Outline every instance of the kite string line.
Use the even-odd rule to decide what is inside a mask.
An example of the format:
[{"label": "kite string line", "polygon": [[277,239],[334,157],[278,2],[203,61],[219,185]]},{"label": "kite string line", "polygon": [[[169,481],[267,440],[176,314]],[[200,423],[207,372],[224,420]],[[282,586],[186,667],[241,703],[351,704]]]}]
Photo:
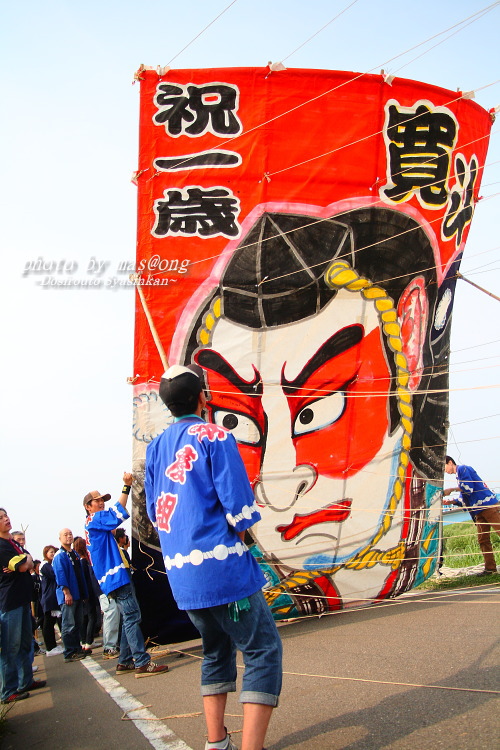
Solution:
[{"label": "kite string line", "polygon": [[[269,179],[273,176],[282,173],[324,157],[335,153],[339,151],[361,143],[369,139],[384,133],[384,128],[356,140],[340,146],[318,155],[309,158],[302,161],[275,171],[266,173],[266,178]],[[439,106],[446,107],[463,99],[463,92],[460,95]],[[474,90],[475,92],[497,84],[500,80],[499,79]],[[420,113],[406,119],[405,124],[421,117]],[[440,157],[434,157],[423,163],[422,166],[430,165]]]},{"label": "kite string line", "polygon": [[410,60],[406,62],[394,71],[394,73],[398,73],[412,63],[421,58],[437,47],[442,43],[444,43],[476,21],[480,19],[489,12],[490,8],[486,7],[483,12],[479,11],[479,15],[471,20],[466,19],[467,23],[463,22],[464,25],[459,28],[451,31],[451,33],[442,40],[431,46]]},{"label": "kite string line", "polygon": [[[150,330],[165,370],[168,368],[168,361],[162,346],[161,341],[158,335],[150,312],[147,305],[141,286],[137,282],[139,277],[135,276],[135,284],[137,288]],[[500,298],[472,282],[461,275],[457,274],[457,278],[462,278],[470,284],[497,300],[500,301]],[[387,283],[388,279],[384,281]],[[404,232],[400,234],[405,234]],[[309,267],[313,268],[314,266]]]},{"label": "kite string line", "polygon": [[[344,254],[336,257],[335,260],[340,260],[348,257],[355,253],[371,248],[383,243],[386,240],[381,240],[360,248],[355,248]],[[295,229],[288,230],[280,234],[283,236],[294,233],[293,232],[305,229],[331,219],[333,217],[323,217]],[[304,270],[303,268],[298,271],[294,271],[265,280],[267,281],[274,281],[284,279]],[[189,265],[195,265],[220,258],[220,252],[216,255],[193,261]],[[399,233],[392,236],[392,239],[402,236],[414,231],[421,229],[420,224],[414,227]],[[401,274],[401,275],[373,282],[379,284],[384,284],[402,278],[408,274]],[[372,208],[378,206],[386,207],[382,200],[357,208]],[[431,266],[421,271],[435,270],[438,268],[443,268],[446,264],[442,264]],[[484,202],[496,197],[500,194],[499,192],[480,199]],[[136,286],[140,286],[140,275],[136,274],[132,279]],[[335,220],[352,212],[348,210],[335,215]],[[315,264],[310,264],[304,267],[309,270],[323,264],[322,262]],[[442,217],[437,217],[427,222],[432,225],[442,220]],[[256,243],[250,243],[247,245],[239,245],[239,250],[251,247]],[[274,235],[262,241],[273,240],[281,235]],[[154,277],[162,275],[165,271],[161,271],[150,275]],[[466,347],[458,351],[476,347]],[[482,344],[474,346],[481,346]]]},{"label": "kite string line", "polygon": [[[330,616],[373,609],[382,606],[401,606],[406,604],[431,603],[440,603],[440,600],[464,593],[462,588],[456,594],[452,591],[439,592],[439,598],[435,597],[425,600],[420,594],[407,592],[399,597],[397,601],[391,599],[381,601],[379,597],[342,596],[343,602],[359,602],[366,603],[359,606],[352,605],[346,608],[307,615],[294,615],[284,619],[297,620],[313,619]],[[298,599],[328,600],[332,598],[327,595],[298,593],[285,590],[280,593]],[[147,572],[150,579],[154,580],[149,571],[169,577],[165,570],[161,570],[148,566]],[[499,604],[500,600],[490,602],[471,600],[464,600],[464,604]],[[482,584],[487,589],[478,593],[489,594],[489,589],[493,588],[498,589],[498,583]],[[435,559],[437,555],[427,556],[423,559]],[[277,565],[266,560],[266,564],[272,567]],[[475,575],[471,573],[462,575],[466,577]],[[274,585],[279,588],[280,582]],[[170,652],[176,650],[169,647]],[[473,589],[480,588],[474,585]],[[478,567],[480,564],[470,567]],[[272,590],[274,586],[267,590]]]},{"label": "kite string line", "polygon": [[[333,219],[336,221],[342,217],[351,213],[352,208],[334,215],[334,217],[322,217],[294,229],[287,230],[282,232],[281,236],[286,236],[294,233]],[[353,254],[375,247],[380,244],[383,244],[386,240],[383,239],[360,248],[354,248],[342,255],[337,256],[334,260],[339,260],[348,258]],[[324,261],[322,262],[305,266],[298,271],[289,272],[265,281],[277,281],[291,276],[304,270],[310,270],[322,265]],[[377,207],[387,208],[387,204],[381,199],[362,206],[358,206],[357,209],[369,209]],[[190,265],[195,265],[217,259],[221,256],[219,252],[218,254],[190,262]],[[399,233],[392,235],[391,239],[398,238],[407,234],[421,229],[420,224],[416,226]],[[404,277],[408,274],[401,274],[401,275],[381,280],[375,281],[372,283],[384,284]],[[442,269],[446,264],[440,263],[421,270],[433,270]],[[481,198],[483,203],[499,196],[500,192]],[[238,250],[246,249],[252,247],[257,243],[253,242],[246,245],[239,245]],[[427,221],[431,225],[442,221],[442,217],[438,217]],[[262,240],[262,242],[266,242],[278,238],[280,234],[276,234]],[[152,276],[160,276],[166,272],[162,271],[152,274]]]},{"label": "kite string line", "polygon": [[[455,427],[459,425],[475,422],[490,418],[499,417],[500,413],[496,413],[494,414],[488,415],[481,417],[476,417],[475,419],[458,422],[449,425],[450,428]],[[496,356],[500,356],[500,355],[493,355]]]},{"label": "kite string line", "polygon": [[[463,392],[496,389],[500,388],[500,384],[489,384],[489,385],[454,388],[430,389],[414,389],[411,394],[428,395],[448,393]],[[350,399],[371,397],[378,398],[387,398],[395,394],[385,391],[360,391],[357,393],[348,393]],[[305,392],[324,393],[327,395],[332,393],[331,389],[324,389],[314,388],[308,389],[302,386],[301,390]],[[234,395],[234,391],[227,391],[210,388],[211,393],[222,395]],[[265,387],[275,386],[279,387],[276,382],[260,381]],[[154,378],[149,378],[146,382],[149,384],[159,385],[159,381]],[[287,399],[298,399],[303,396],[292,394],[287,394]],[[500,436],[493,436],[493,438],[481,438],[476,440],[460,441],[463,442],[474,442],[486,439],[492,439]],[[439,447],[441,443],[435,445]]]},{"label": "kite string line", "polygon": [[299,50],[307,44],[314,38],[319,34],[326,28],[339,18],[348,10],[358,2],[358,0],[353,0],[353,1],[325,24],[311,36],[285,57],[281,59],[282,64]]},{"label": "kite string line", "polygon": [[381,684],[397,686],[419,688],[435,689],[444,690],[479,693],[494,694],[500,694],[500,690],[492,690],[456,687],[413,683],[399,682],[383,680],[378,680],[361,678],[305,673],[300,673],[285,671],[282,674],[291,676],[316,678],[334,680],[341,680],[377,684]]},{"label": "kite string line", "polygon": [[[285,236],[329,220],[333,217],[322,217],[302,226],[282,232],[280,236]],[[338,256],[337,260],[347,257],[354,253],[382,244],[386,240],[381,240],[365,247],[352,250],[343,256]],[[380,207],[387,208],[387,204],[381,199],[356,208],[369,208]],[[220,253],[190,262],[190,265],[195,265],[220,258]],[[484,139],[489,136],[485,135],[471,141],[461,146],[463,148]],[[295,274],[299,271],[293,271],[270,280],[279,280]],[[485,201],[498,196],[500,193],[495,193],[477,200],[476,205],[480,200]],[[392,236],[395,238],[412,231],[419,229],[421,227],[417,226],[406,231]],[[404,277],[407,274],[402,275],[384,280],[376,283],[384,283]],[[252,247],[256,244],[253,242],[246,245],[239,245],[238,248],[240,250]],[[335,215],[335,220],[345,215],[347,215],[352,211],[348,210]],[[278,238],[280,234],[276,234],[260,241],[265,242]],[[433,224],[442,220],[442,217],[437,217],[427,222]],[[306,269],[311,270],[322,263],[307,265]],[[166,272],[159,271],[150,275],[154,277],[160,276]],[[438,268],[438,265],[434,265],[425,270],[433,270]],[[437,180],[433,183],[429,183],[428,187],[435,185],[441,180]],[[487,165],[480,167],[483,171]],[[402,172],[398,172],[395,176],[402,174]],[[441,269],[446,264],[440,264]]]},{"label": "kite string line", "polygon": [[[285,590],[280,593],[305,598],[327,600],[331,597],[327,595],[298,593]],[[447,559],[459,557],[463,558],[482,555],[478,548],[477,552],[463,553],[444,553]],[[379,601],[376,597],[372,598],[364,598],[360,596],[352,597],[348,597],[342,596],[343,601],[358,601],[375,602]],[[153,579],[149,571],[169,576],[165,570],[160,570],[153,567],[151,562],[144,571],[152,581]],[[419,557],[420,561],[431,561],[439,558],[439,551],[435,551],[437,553],[428,555],[424,554]],[[271,568],[281,569],[283,567],[278,563],[274,563],[266,559],[266,564]],[[404,562],[406,557],[392,557],[390,562]],[[440,541],[457,537],[444,537],[438,536],[435,540]],[[272,590],[275,586],[279,588],[281,580],[271,587]],[[142,548],[141,553],[149,555]],[[270,553],[277,552],[270,549]],[[482,565],[482,563],[477,563],[477,566]],[[338,564],[342,568],[344,564]],[[468,567],[476,567],[476,565],[472,565]],[[466,566],[459,566],[459,569]]]},{"label": "kite string line", "polygon": [[[356,248],[336,257],[335,261],[350,257],[352,252],[357,253],[384,243],[387,240],[380,240],[360,248]],[[288,230],[282,233],[283,236],[287,235],[299,230],[311,227],[324,221],[328,221],[331,217],[325,217],[312,222],[296,229]],[[288,277],[300,272],[305,269],[297,270],[268,279],[265,281],[277,281]],[[403,278],[409,274],[401,274],[401,275],[380,280],[374,281],[375,284],[383,284]],[[392,235],[391,239],[397,238],[422,228],[418,225],[397,234]],[[387,207],[382,201],[359,207],[369,209],[378,206]],[[421,270],[424,271],[442,269],[446,264],[442,263]],[[337,220],[338,218],[351,213],[351,209],[335,215],[334,219]],[[303,267],[309,270],[321,265],[324,261],[320,263],[313,264]],[[427,222],[433,224],[441,221],[443,217],[437,217]],[[481,199],[484,201],[499,196],[499,192]],[[243,249],[248,247],[252,247],[255,243],[251,243],[248,245],[242,245],[237,249]],[[275,235],[263,241],[274,239],[280,235]],[[196,264],[204,261],[194,261],[192,265]],[[218,258],[218,255],[207,259]]]},{"label": "kite string line", "polygon": [[[500,339],[491,341],[452,351],[450,354],[453,355],[459,352],[466,351],[484,346],[491,346],[492,344],[500,342]],[[500,416],[500,414],[482,416],[474,419],[456,423],[449,426],[451,427],[463,424],[475,422],[494,417]],[[436,365],[435,369],[438,375],[445,374],[450,374],[452,370],[444,370],[439,368],[445,367],[445,365]],[[479,361],[479,359],[475,359],[456,363],[454,361],[453,366],[456,366]],[[500,357],[500,354],[481,358],[481,360],[487,360]],[[158,385],[159,381],[154,378],[151,378],[146,381]],[[428,375],[427,371],[432,366],[428,366],[423,369],[424,374]],[[488,369],[492,369],[488,366],[483,368],[476,368],[477,370]],[[390,381],[394,380],[394,376],[390,376]],[[221,390],[216,392],[224,393]],[[447,392],[451,392],[449,388]]]},{"label": "kite string line", "polygon": [[223,11],[218,15],[206,26],[195,36],[167,63],[166,67],[169,67],[171,63],[195,41],[211,26],[223,15],[225,14],[227,10],[235,4],[238,0],[232,0],[229,5],[225,7]]},{"label": "kite string line", "polygon": [[[464,23],[475,16],[491,10],[500,3],[498,2],[492,4],[446,29],[430,37],[422,42],[387,60],[362,73],[358,74],[352,78],[322,93],[315,96],[264,122],[259,124],[239,135],[221,142],[215,147],[208,151],[217,150],[241,137],[261,128],[299,109],[304,106],[308,105],[350,83],[354,82],[365,75],[369,74],[373,71],[379,69],[381,65],[385,65],[430,41]],[[478,91],[488,86],[475,89],[473,90]]]},{"label": "kite string line", "polygon": [[[492,690],[472,688],[446,686],[401,682],[350,677],[331,675],[304,673],[300,673],[284,670],[282,674],[288,676],[307,677],[318,679],[348,681],[398,686],[405,687],[423,688],[465,692],[493,694],[500,694],[500,690]],[[186,650],[182,650],[172,649],[172,651],[182,653],[198,660],[203,660],[203,657]],[[237,664],[238,669],[244,669],[244,665]]]},{"label": "kite string line", "polygon": [[[411,395],[422,395],[462,392],[496,389],[500,388],[500,383],[486,385],[455,388],[427,389],[416,389],[411,391]],[[382,398],[387,398],[394,394],[387,391],[359,391],[355,393],[348,392],[349,399],[365,398],[367,397]],[[301,391],[306,392],[312,392],[320,394],[332,394],[332,389],[309,388],[301,387]],[[209,388],[211,393],[222,395],[234,395],[234,391],[227,391],[220,389]],[[261,380],[260,383],[268,388],[275,386],[279,389],[280,385],[274,381]],[[299,399],[303,397],[301,394],[294,394],[286,393],[287,399]],[[150,382],[157,384],[156,380],[149,381]]]}]

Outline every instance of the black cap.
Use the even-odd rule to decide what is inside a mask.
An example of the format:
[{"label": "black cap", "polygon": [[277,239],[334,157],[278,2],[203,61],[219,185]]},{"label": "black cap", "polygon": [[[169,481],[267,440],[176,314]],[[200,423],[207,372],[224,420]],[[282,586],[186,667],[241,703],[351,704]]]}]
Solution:
[{"label": "black cap", "polygon": [[198,373],[202,370],[196,365],[185,366],[179,365],[172,365],[162,376],[159,391],[160,398],[175,416],[193,411],[197,408],[198,398],[203,389],[203,385]]}]

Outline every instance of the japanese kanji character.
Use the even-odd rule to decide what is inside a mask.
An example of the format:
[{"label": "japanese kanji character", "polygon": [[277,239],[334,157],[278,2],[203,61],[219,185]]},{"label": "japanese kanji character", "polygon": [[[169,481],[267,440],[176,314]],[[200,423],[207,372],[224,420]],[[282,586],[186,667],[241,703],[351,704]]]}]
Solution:
[{"label": "japanese kanji character", "polygon": [[195,235],[204,238],[220,235],[231,238],[239,236],[240,228],[237,219],[239,212],[240,202],[229,189],[222,187],[207,189],[197,186],[192,186],[181,189],[168,189],[164,191],[164,198],[156,200],[154,204],[154,211],[157,218],[151,234],[157,237],[164,237],[168,235]]},{"label": "japanese kanji character", "polygon": [[238,108],[239,100],[239,91],[237,87],[227,84],[214,82],[199,86],[193,84],[181,85],[170,83],[162,83],[158,85],[154,101],[159,111],[153,116],[153,120],[156,125],[164,125],[168,135],[176,137],[184,134],[193,137],[197,137],[209,132],[224,137],[238,135],[242,130],[242,125],[236,113]]},{"label": "japanese kanji character", "polygon": [[474,209],[474,191],[478,170],[477,158],[473,155],[469,165],[463,155],[457,154],[455,161],[455,172],[457,180],[450,193],[449,204],[442,225],[442,235],[445,240],[450,240],[456,233],[456,247],[461,244],[463,232],[465,228],[471,221]]},{"label": "japanese kanji character", "polygon": [[156,519],[157,527],[169,534],[171,530],[170,521],[177,505],[178,497],[176,494],[162,492],[156,502]]},{"label": "japanese kanji character", "polygon": [[201,442],[203,438],[207,438],[211,442],[218,440],[224,441],[227,437],[227,430],[214,424],[206,423],[201,424],[195,424],[188,428],[188,433],[197,436],[198,442]]},{"label": "japanese kanji character", "polygon": [[192,446],[187,445],[176,452],[176,459],[165,471],[166,477],[181,484],[185,484],[186,478],[186,472],[191,470],[193,462],[198,459],[198,454]]},{"label": "japanese kanji character", "polygon": [[381,191],[381,197],[386,197],[395,202],[407,201],[415,193],[423,203],[432,208],[436,208],[445,204],[448,198],[447,182],[449,175],[450,157],[457,135],[457,123],[451,112],[441,108],[432,109],[424,103],[412,108],[398,108],[398,102],[389,104],[387,111],[385,137],[388,144],[388,184]]}]

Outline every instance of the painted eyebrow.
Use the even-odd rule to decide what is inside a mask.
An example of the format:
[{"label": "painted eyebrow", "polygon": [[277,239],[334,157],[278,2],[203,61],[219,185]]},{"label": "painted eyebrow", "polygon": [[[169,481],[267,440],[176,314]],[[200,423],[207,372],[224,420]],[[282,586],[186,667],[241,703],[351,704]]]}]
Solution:
[{"label": "painted eyebrow", "polygon": [[236,387],[244,394],[251,396],[257,396],[262,395],[263,389],[262,381],[259,372],[254,368],[255,377],[253,381],[244,381],[222,356],[214,350],[204,349],[199,352],[196,358],[198,364],[205,369],[211,370],[219,374]]},{"label": "painted eyebrow", "polygon": [[282,371],[281,384],[285,393],[293,393],[302,388],[309,378],[326,362],[331,359],[338,356],[359,343],[363,337],[364,329],[362,325],[356,324],[345,328],[339,331],[327,340],[317,351],[294,380],[288,382],[284,375],[285,362]]}]

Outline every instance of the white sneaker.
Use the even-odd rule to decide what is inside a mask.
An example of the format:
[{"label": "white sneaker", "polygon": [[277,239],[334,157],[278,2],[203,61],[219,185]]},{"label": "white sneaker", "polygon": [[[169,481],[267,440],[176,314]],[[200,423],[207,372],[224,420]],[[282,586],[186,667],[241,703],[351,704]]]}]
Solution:
[{"label": "white sneaker", "polygon": [[57,646],[54,648],[46,652],[46,656],[53,656],[62,654],[64,652],[64,648],[61,646]]},{"label": "white sneaker", "polygon": [[230,734],[226,731],[226,738],[220,742],[214,743],[210,743],[207,741],[205,745],[205,750],[238,750],[237,746],[233,743]]}]

